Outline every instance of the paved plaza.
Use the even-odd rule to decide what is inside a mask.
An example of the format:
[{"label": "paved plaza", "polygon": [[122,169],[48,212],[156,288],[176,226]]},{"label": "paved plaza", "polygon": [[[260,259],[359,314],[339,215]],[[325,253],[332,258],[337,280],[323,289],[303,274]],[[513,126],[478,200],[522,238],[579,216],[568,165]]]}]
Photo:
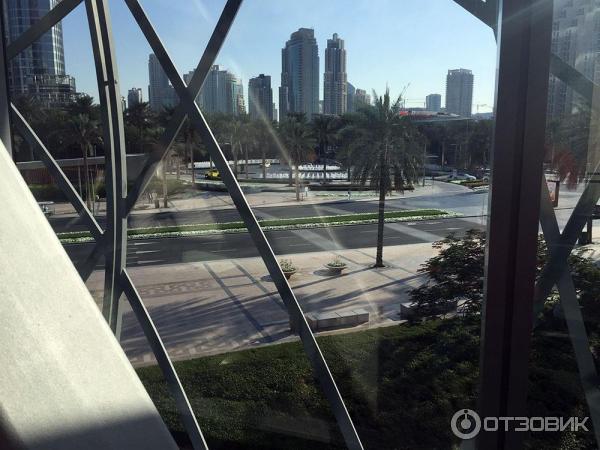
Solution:
[{"label": "paved plaza", "polygon": [[[130,273],[147,307],[172,358],[178,360],[295,339],[290,332],[287,312],[260,258],[245,258],[199,263],[187,263],[131,268]],[[332,276],[324,265],[334,257],[332,252],[318,252],[292,255],[292,260],[299,270],[292,278],[290,283],[305,313],[337,312],[361,308],[370,312],[370,323],[353,328],[360,329],[398,323],[400,303],[408,301],[406,290],[418,285],[422,277],[416,272],[420,265],[435,252],[430,243],[386,247],[384,253],[387,268],[373,269],[375,249],[371,248],[338,251],[334,253],[349,265],[342,276]],[[123,325],[123,346],[132,363],[137,366],[155,363],[152,353],[129,305],[125,303]],[[103,272],[97,270],[87,283],[96,301],[102,298]]]}]

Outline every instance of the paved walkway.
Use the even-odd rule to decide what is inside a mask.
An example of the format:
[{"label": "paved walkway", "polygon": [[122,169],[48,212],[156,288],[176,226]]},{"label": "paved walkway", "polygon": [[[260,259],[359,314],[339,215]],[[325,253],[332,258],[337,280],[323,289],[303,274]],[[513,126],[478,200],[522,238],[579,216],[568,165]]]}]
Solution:
[{"label": "paved walkway", "polygon": [[[156,324],[170,355],[175,359],[184,359],[236,350],[253,346],[295,339],[290,333],[287,312],[260,258],[247,258],[203,263],[188,263],[130,269],[131,275]],[[384,249],[384,257],[388,266],[382,269],[371,269],[374,259],[374,249],[345,250],[336,252],[348,265],[344,275],[337,277],[330,275],[323,265],[334,257],[329,251],[295,255],[291,258],[300,271],[291,278],[291,285],[305,312],[328,312],[364,308],[370,312],[370,323],[359,328],[382,326],[399,322],[399,304],[408,300],[406,290],[420,283],[421,276],[416,273],[419,266],[436,251],[428,244],[389,246]],[[152,364],[154,358],[130,308],[127,304],[124,309],[123,334],[123,347],[134,365]],[[87,283],[97,301],[102,297],[103,273],[95,272]]]}]

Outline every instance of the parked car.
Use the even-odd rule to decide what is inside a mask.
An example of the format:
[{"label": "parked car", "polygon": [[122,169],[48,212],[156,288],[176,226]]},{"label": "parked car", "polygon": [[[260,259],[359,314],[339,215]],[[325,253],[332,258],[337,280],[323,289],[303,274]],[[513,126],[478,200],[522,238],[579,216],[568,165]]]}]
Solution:
[{"label": "parked car", "polygon": [[216,169],[209,169],[205,174],[205,179],[214,180],[220,180],[220,174],[218,170]]}]

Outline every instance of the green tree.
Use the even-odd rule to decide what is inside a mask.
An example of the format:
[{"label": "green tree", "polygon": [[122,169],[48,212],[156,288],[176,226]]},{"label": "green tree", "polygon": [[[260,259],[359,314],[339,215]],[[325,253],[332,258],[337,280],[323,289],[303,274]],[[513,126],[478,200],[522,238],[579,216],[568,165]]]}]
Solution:
[{"label": "green tree", "polygon": [[131,137],[128,140],[129,147],[136,150],[139,153],[144,153],[145,146],[149,141],[148,136],[153,128],[156,128],[156,119],[147,102],[141,102],[126,109],[124,118],[125,124],[135,130],[136,135],[135,138]]},{"label": "green tree", "polygon": [[392,189],[392,177],[398,187],[416,181],[421,151],[415,143],[423,139],[407,117],[400,116],[401,102],[401,95],[394,101],[390,100],[389,88],[383,96],[379,98],[374,91],[375,105],[366,105],[360,109],[359,113],[349,125],[350,129],[348,134],[352,135],[351,150],[351,155],[353,167],[352,179],[364,186],[369,183],[371,187],[379,192],[377,249],[375,267],[383,267],[383,241],[385,202],[386,196]]},{"label": "green tree", "polygon": [[99,129],[97,121],[90,119],[89,115],[79,114],[70,119],[69,123],[72,131],[71,137],[73,144],[77,145],[80,150],[83,157],[84,167],[85,196],[88,209],[91,209],[91,200],[92,196],[91,189],[89,172],[88,157],[92,147],[99,137]]},{"label": "green tree", "polygon": [[313,150],[315,142],[304,114],[290,114],[287,119],[280,124],[280,132],[282,141],[285,147],[286,153],[283,157],[288,160],[290,165],[290,175],[293,167],[294,175],[296,196],[296,200],[300,202],[300,192],[299,167],[305,160],[309,152]]}]

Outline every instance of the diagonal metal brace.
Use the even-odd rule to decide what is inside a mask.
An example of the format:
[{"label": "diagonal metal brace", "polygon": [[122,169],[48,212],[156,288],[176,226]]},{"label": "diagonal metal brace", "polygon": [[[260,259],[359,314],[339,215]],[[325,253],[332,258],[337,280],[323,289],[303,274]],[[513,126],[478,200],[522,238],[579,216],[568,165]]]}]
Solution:
[{"label": "diagonal metal brace", "polygon": [[[591,351],[588,337],[572,277],[570,273],[568,264],[565,260],[564,266],[557,284],[561,304],[568,329],[570,339],[572,343],[582,385],[592,421],[597,444],[600,449],[600,387],[599,378]],[[559,244],[560,232],[550,197],[546,181],[542,179],[542,198],[540,212],[540,220],[545,240],[549,248]]]},{"label": "diagonal metal brace", "polygon": [[134,285],[126,269],[123,269],[121,276],[121,283],[123,290],[142,329],[150,345],[175,400],[179,414],[195,450],[209,450],[207,445],[188,399],[171,360],[150,315]]},{"label": "diagonal metal brace", "polygon": [[[126,212],[130,212],[150,181],[156,166],[164,157],[168,151],[187,117],[183,106],[180,102],[176,108],[173,115],[154,150],[149,155],[141,171],[127,197]],[[242,0],[228,0],[225,6],[203,54],[194,72],[191,80],[187,88],[190,95],[195,98],[198,94],[211,67],[227,35],[241,4]]]},{"label": "diagonal metal brace", "polygon": [[8,60],[12,59],[38,39],[59,22],[75,8],[80,4],[82,0],[63,0],[54,7],[27,30],[12,42],[7,45],[6,51]]},{"label": "diagonal metal brace", "polygon": [[19,112],[15,105],[11,103],[11,109],[15,125],[23,137],[32,148],[36,155],[43,163],[64,194],[80,216],[96,241],[101,244],[103,240],[103,231],[77,192],[56,161],[23,116]]},{"label": "diagonal metal brace", "polygon": [[125,0],[128,6],[171,82],[190,120],[208,149],[237,209],[245,224],[287,308],[294,326],[299,331],[299,335],[314,372],[331,406],[341,432],[349,449],[364,449],[335,382],[301,308],[286,279],[269,244],[248,203],[223,153],[195,101],[195,97],[191,95],[145,13],[137,0]]}]

